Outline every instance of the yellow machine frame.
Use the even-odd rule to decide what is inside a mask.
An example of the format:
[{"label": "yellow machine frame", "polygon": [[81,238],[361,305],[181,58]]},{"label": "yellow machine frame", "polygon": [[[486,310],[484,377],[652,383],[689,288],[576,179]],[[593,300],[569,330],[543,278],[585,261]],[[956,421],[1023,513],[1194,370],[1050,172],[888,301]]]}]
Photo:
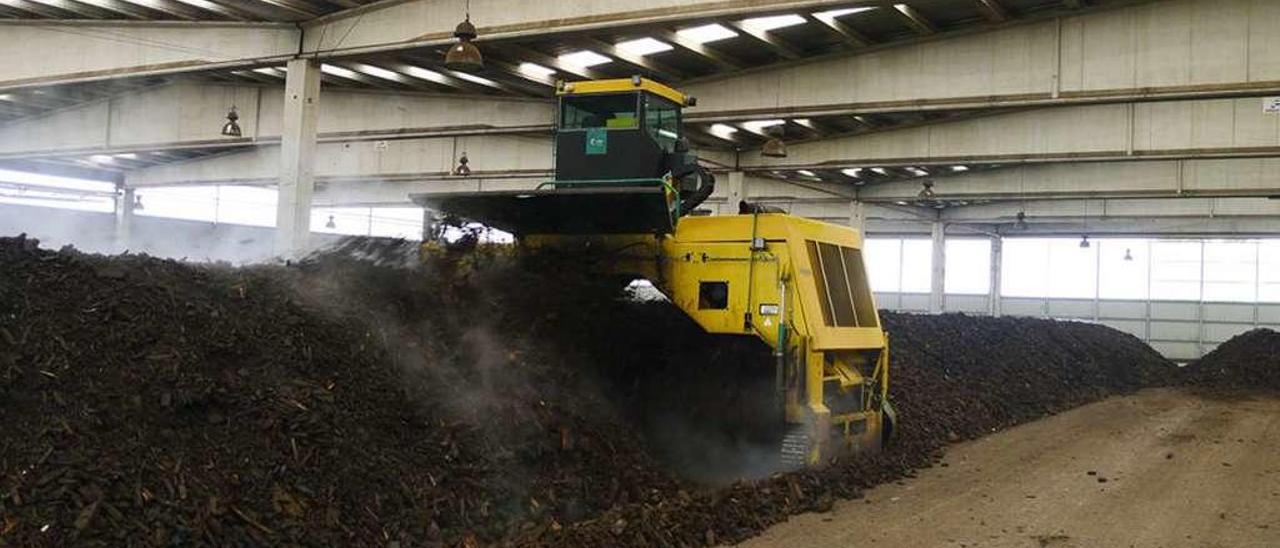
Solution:
[{"label": "yellow machine frame", "polygon": [[639,90],[646,91],[670,100],[681,106],[692,106],[691,97],[677,90],[659,82],[643,77],[593,80],[588,81],[568,82],[560,82],[557,86],[557,96],[602,94],[632,92]]},{"label": "yellow machine frame", "polygon": [[[773,349],[780,415],[791,427],[782,443],[783,460],[789,464],[813,466],[839,454],[879,446],[892,432],[893,416],[888,400],[889,372],[888,339],[881,326],[863,263],[861,235],[853,229],[781,214],[763,213],[707,217],[685,216],[670,175],[660,181],[671,213],[670,233],[539,233],[526,226],[521,243],[533,246],[572,247],[579,244],[614,251],[613,273],[646,278],[709,333],[757,336]],[[533,198],[561,195],[587,200],[609,195],[588,192],[637,184],[633,179],[556,183],[553,188],[508,196],[493,194],[480,207],[481,216],[499,217]],[[693,106],[693,98],[663,84],[639,77],[558,84],[557,93],[561,96],[642,92],[659,95],[682,106]],[[578,193],[588,182],[594,188]],[[433,203],[429,195],[420,201]]]},{"label": "yellow machine frame", "polygon": [[[614,267],[618,272],[645,277],[709,333],[757,336],[774,350],[776,373],[787,424],[795,425],[782,450],[790,464],[813,466],[841,454],[879,446],[886,432],[885,417],[889,376],[888,339],[882,330],[861,257],[862,239],[857,230],[782,214],[749,214],[743,215],[683,218],[672,235],[533,236],[525,239],[531,245],[561,245],[588,240],[592,246],[628,250]],[[723,302],[706,302],[706,284],[723,284]]]}]

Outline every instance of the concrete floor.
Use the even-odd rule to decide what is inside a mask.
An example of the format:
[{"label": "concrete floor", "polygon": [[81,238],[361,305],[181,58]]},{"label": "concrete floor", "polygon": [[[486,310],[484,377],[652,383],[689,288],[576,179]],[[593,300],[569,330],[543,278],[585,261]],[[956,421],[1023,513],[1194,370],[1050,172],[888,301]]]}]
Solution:
[{"label": "concrete floor", "polygon": [[944,466],[922,471],[918,478],[878,487],[863,500],[841,502],[831,513],[799,515],[743,544],[752,547],[792,546],[821,547],[1280,547],[1280,398],[1251,398],[1241,401],[1203,398],[1180,391],[1160,389],[1101,402],[950,448]]}]

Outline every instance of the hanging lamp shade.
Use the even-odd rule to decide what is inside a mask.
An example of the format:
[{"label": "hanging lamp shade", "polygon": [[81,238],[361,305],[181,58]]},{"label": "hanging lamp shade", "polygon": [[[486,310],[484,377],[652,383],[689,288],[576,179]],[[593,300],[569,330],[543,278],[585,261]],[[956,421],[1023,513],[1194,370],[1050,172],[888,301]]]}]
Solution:
[{"label": "hanging lamp shade", "polygon": [[936,194],[933,189],[934,183],[931,181],[922,181],[922,189],[918,193],[918,198],[928,200],[935,198]]},{"label": "hanging lamp shade", "polygon": [[445,67],[454,70],[464,72],[474,72],[482,70],[484,66],[482,54],[472,42],[478,35],[475,26],[469,21],[469,13],[464,21],[458,24],[453,35],[458,39],[457,43],[450,47],[445,56]]},{"label": "hanging lamp shade", "polygon": [[468,41],[473,40],[478,37],[478,32],[474,25],[469,21],[469,12],[464,19],[464,21],[459,23],[455,28],[454,36],[460,40],[464,40]]},{"label": "hanging lamp shade", "polygon": [[784,129],[782,124],[765,127],[764,134],[768,138],[762,147],[761,152],[762,156],[774,158],[782,158],[787,156],[787,149],[785,141],[783,141]]},{"label": "hanging lamp shade", "polygon": [[469,160],[464,152],[458,160],[458,164],[454,170],[454,174],[460,176],[469,176],[472,172],[470,167],[468,166]]},{"label": "hanging lamp shade", "polygon": [[227,112],[226,121],[221,130],[221,135],[231,137],[242,137],[242,131],[238,123],[239,116],[234,106]]},{"label": "hanging lamp shade", "polygon": [[329,229],[336,229],[336,223],[333,215],[329,215],[325,227]]},{"label": "hanging lamp shade", "polygon": [[1028,225],[1026,221],[1026,213],[1021,211],[1017,213],[1016,218],[1014,225],[1015,230],[1024,231],[1028,229]]},{"label": "hanging lamp shade", "polygon": [[774,136],[767,140],[762,147],[761,154],[766,157],[783,158],[787,156],[787,150],[785,142],[781,138]]}]

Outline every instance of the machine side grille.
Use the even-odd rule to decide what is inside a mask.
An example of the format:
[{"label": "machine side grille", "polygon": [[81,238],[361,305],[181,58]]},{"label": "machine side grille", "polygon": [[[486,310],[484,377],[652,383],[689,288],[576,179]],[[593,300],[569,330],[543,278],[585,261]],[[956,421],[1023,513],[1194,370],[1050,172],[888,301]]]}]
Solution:
[{"label": "machine side grille", "polygon": [[811,268],[813,272],[819,296],[820,305],[822,313],[824,325],[833,326],[832,309],[834,308],[831,303],[827,290],[827,276],[822,264],[818,250],[818,244],[810,239],[806,241]]},{"label": "machine side grille", "polygon": [[806,240],[807,248],[817,287],[825,325],[836,327],[877,327],[878,323],[860,251],[852,248]]}]

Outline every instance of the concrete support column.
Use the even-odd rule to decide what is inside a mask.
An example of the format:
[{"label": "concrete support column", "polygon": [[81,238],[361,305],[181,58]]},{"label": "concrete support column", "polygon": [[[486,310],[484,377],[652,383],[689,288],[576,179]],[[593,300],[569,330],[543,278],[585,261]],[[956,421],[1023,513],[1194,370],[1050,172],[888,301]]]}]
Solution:
[{"label": "concrete support column", "polygon": [[116,253],[123,253],[129,249],[131,238],[131,233],[134,221],[135,188],[119,186],[114,205],[115,220],[114,229],[114,244]]},{"label": "concrete support column", "polygon": [[994,317],[999,317],[1001,314],[1001,287],[1002,283],[1003,239],[999,236],[993,236],[991,240],[990,273],[990,285],[988,298],[989,304],[989,314]]},{"label": "concrete support column", "polygon": [[945,223],[936,220],[932,226],[931,288],[930,297],[930,313],[940,313],[945,311],[945,265],[946,261],[945,240]]},{"label": "concrete support column", "polygon": [[854,200],[850,202],[849,223],[850,227],[858,231],[859,235],[865,238],[865,234],[867,211],[868,206],[863,202]]},{"label": "concrete support column", "polygon": [[314,161],[317,138],[317,121],[321,74],[318,60],[295,59],[288,62],[283,115],[281,150],[281,165],[278,192],[276,254],[283,257],[296,257],[306,252],[308,245],[311,201],[314,190]]},{"label": "concrete support column", "polygon": [[739,203],[747,198],[746,194],[745,173],[740,171],[728,172],[727,181],[728,185],[727,187],[726,206],[728,209],[728,214],[737,214],[739,209]]}]

